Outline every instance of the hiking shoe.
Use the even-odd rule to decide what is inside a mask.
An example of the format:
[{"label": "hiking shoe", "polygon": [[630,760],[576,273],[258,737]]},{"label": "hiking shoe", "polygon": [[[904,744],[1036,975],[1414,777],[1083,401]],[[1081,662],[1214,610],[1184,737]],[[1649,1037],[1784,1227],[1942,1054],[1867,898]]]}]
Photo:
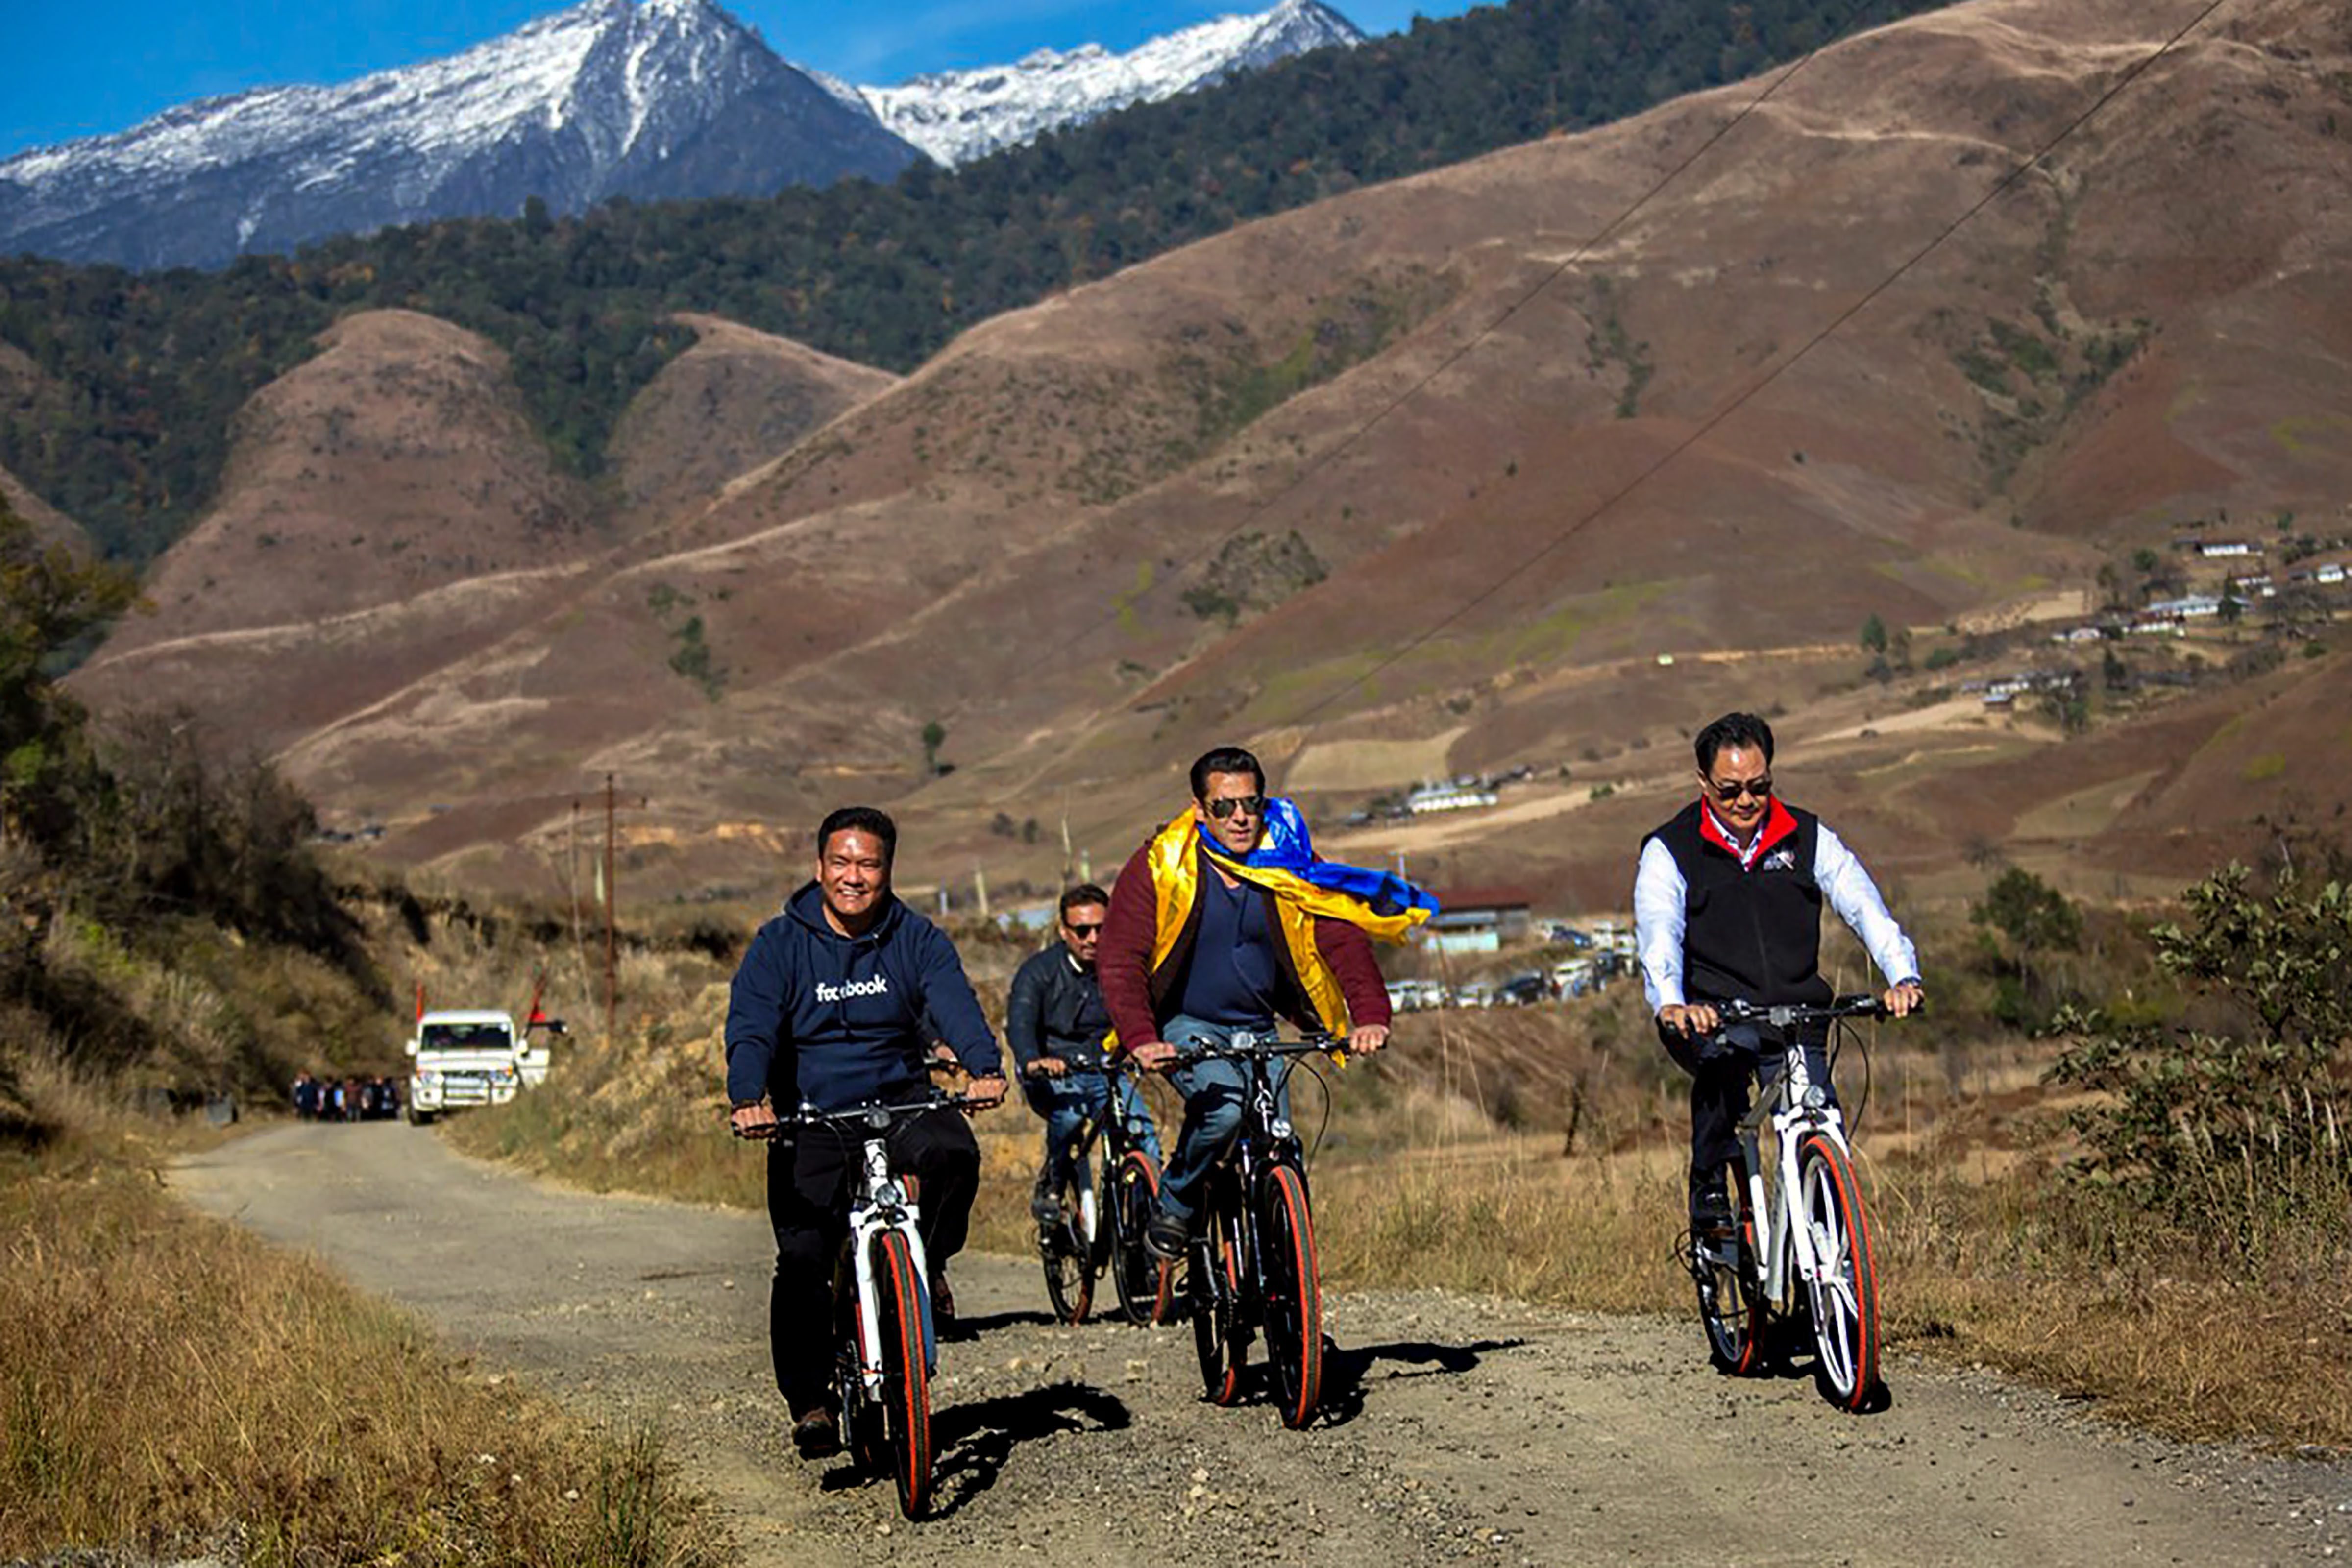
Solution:
[{"label": "hiking shoe", "polygon": [[1698,1241],[1717,1240],[1729,1237],[1734,1228],[1735,1216],[1727,1195],[1718,1187],[1692,1194],[1690,1205],[1690,1228],[1694,1239]]},{"label": "hiking shoe", "polygon": [[1154,1258],[1163,1262],[1173,1263],[1182,1260],[1189,1239],[1189,1228],[1185,1220],[1171,1215],[1164,1209],[1155,1211],[1145,1226],[1143,1239],[1146,1250]]},{"label": "hiking shoe", "polygon": [[831,1409],[820,1405],[796,1419],[792,1433],[793,1443],[800,1457],[805,1460],[816,1460],[838,1454],[841,1446],[838,1423]]}]

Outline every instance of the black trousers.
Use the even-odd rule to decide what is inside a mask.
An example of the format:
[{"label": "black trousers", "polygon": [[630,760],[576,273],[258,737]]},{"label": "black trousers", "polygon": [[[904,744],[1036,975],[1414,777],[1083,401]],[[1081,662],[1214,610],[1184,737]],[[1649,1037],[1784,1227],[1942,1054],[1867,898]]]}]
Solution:
[{"label": "black trousers", "polygon": [[[778,1387],[796,1416],[827,1399],[833,1375],[835,1263],[847,1231],[852,1188],[863,1179],[863,1142],[856,1129],[803,1128],[794,1143],[771,1145],[766,1198],[778,1249],[771,1301],[771,1353]],[[964,1245],[979,1177],[980,1150],[963,1114],[945,1108],[895,1124],[887,1139],[893,1170],[918,1177],[919,1228],[933,1275]]]},{"label": "black trousers", "polygon": [[[1752,1107],[1751,1083],[1759,1082],[1769,1090],[1782,1070],[1784,1044],[1770,1031],[1748,1025],[1735,1026],[1722,1047],[1660,1027],[1659,1036],[1673,1061],[1692,1075],[1690,1186],[1694,1199],[1723,1166],[1739,1161],[1739,1126]],[[1826,1035],[1803,1040],[1807,1075],[1834,1106],[1837,1103],[1827,1060]]]}]

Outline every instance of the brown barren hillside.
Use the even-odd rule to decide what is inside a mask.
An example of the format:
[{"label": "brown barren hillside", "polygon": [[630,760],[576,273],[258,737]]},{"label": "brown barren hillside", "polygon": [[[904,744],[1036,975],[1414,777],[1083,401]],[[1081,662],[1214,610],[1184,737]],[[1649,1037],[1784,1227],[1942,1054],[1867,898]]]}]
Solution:
[{"label": "brown barren hillside", "polygon": [[157,563],[145,587],[155,613],[127,620],[76,680],[100,706],[187,704],[240,741],[274,750],[346,717],[530,617],[552,586],[602,544],[580,486],[560,475],[532,437],[499,351],[475,335],[411,311],[373,311],[348,317],[324,336],[321,353],[257,393],[242,413],[220,506]]},{"label": "brown barren hillside", "polygon": [[846,411],[887,389],[898,378],[713,316],[686,315],[677,319],[697,333],[696,344],[668,364],[629,405],[612,443],[624,506],[632,517],[657,519],[715,499],[729,482],[774,459]]},{"label": "brown barren hillside", "polygon": [[[576,581],[526,596],[497,641],[460,641],[362,694],[286,695],[306,720],[271,735],[324,804],[416,822],[387,852],[537,878],[571,796],[612,768],[655,798],[637,820],[644,866],[674,884],[768,880],[743,846],[853,794],[898,805],[942,872],[1048,880],[1059,872],[1061,817],[1101,868],[1168,806],[1181,763],[1209,740],[1242,735],[1308,779],[1356,746],[1455,770],[1536,765],[1556,798],[1551,829],[1467,826],[1441,851],[1463,877],[1500,869],[1589,899],[1621,882],[1623,846],[1679,789],[1687,732],[1734,702],[1772,711],[1820,753],[1820,795],[1893,838],[1921,875],[2005,834],[2043,843],[2048,805],[2145,789],[2048,852],[2094,866],[2191,814],[2214,842],[2249,830],[2285,789],[2342,800],[2346,772],[2229,763],[2295,750],[2270,727],[2310,724],[2335,658],[2266,670],[2246,656],[2262,626],[2131,656],[2086,737],[2069,739],[2034,706],[1992,714],[1954,687],[2001,666],[2053,662],[2042,628],[2147,595],[2129,562],[2193,527],[2291,515],[2326,534],[2352,497],[2352,18],[2314,0],[2240,4],[2154,57],[2201,5],[1979,0],[1834,45],[1797,70],[1256,224],[988,323],[771,459],[740,408],[726,440],[696,441],[690,410],[779,383],[688,359],[634,411],[623,470],[645,516]],[[1916,653],[1910,674],[1864,683],[1856,630],[1875,615]],[[219,685],[199,645],[157,685],[196,696]],[[157,643],[210,624],[162,591]],[[1329,804],[1411,783],[1345,770]],[[943,726],[948,775],[923,772],[925,726]],[[252,530],[264,489],[207,523]]]}]

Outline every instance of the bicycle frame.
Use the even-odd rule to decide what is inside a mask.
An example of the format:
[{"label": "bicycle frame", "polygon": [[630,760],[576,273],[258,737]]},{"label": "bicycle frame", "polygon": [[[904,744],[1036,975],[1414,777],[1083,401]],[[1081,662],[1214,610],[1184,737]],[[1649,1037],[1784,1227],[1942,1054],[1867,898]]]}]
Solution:
[{"label": "bicycle frame", "polygon": [[[1783,1063],[1770,1093],[1763,1097],[1741,1124],[1741,1141],[1752,1213],[1756,1214],[1762,1291],[1767,1300],[1784,1309],[1797,1285],[1820,1283],[1824,1263],[1815,1253],[1810,1229],[1792,1222],[1800,1189],[1799,1148],[1805,1134],[1817,1132],[1848,1153],[1841,1113],[1811,1082],[1801,1040],[1788,1020],[1767,1019],[1783,1030]],[[1776,1181],[1769,1184],[1760,1154],[1764,1130],[1769,1124],[1776,1148]],[[1786,1201],[1772,1201],[1776,1193]]]},{"label": "bicycle frame", "polygon": [[858,1305],[857,1383],[868,1400],[881,1399],[885,1376],[883,1333],[873,1261],[875,1238],[893,1230],[903,1236],[917,1271],[926,1372],[937,1371],[937,1335],[929,1292],[929,1268],[919,1228],[919,1207],[907,1182],[891,1171],[887,1134],[898,1118],[963,1105],[960,1097],[942,1096],[937,1099],[899,1104],[867,1104],[839,1112],[825,1112],[805,1103],[787,1122],[803,1128],[862,1126],[860,1176],[849,1207],[847,1242]]},{"label": "bicycle frame", "polygon": [[[1233,1144],[1223,1161],[1230,1165],[1245,1198],[1254,1200],[1265,1174],[1280,1163],[1304,1170],[1303,1148],[1288,1118],[1281,1113],[1280,1093],[1289,1074],[1278,1085],[1271,1070],[1274,1058],[1311,1055],[1333,1049],[1339,1042],[1323,1038],[1285,1043],[1276,1033],[1236,1030],[1225,1048],[1192,1049],[1179,1054],[1178,1064],[1188,1065],[1213,1059],[1245,1062],[1248,1081],[1244,1112]],[[1260,1131],[1266,1147],[1258,1148]]]},{"label": "bicycle frame", "polygon": [[[1714,1044],[1733,1045],[1730,1030],[1743,1025],[1767,1025],[1778,1035],[1779,1071],[1738,1128],[1738,1168],[1731,1174],[1747,1225],[1732,1238],[1693,1236],[1691,1255],[1702,1315],[1718,1367],[1736,1374],[1752,1370],[1769,1319],[1789,1327],[1808,1321],[1817,1354],[1815,1371],[1832,1402],[1858,1412],[1874,1396],[1880,1348],[1877,1280],[1865,1205],[1854,1173],[1843,1115],[1811,1070],[1806,1033],[1854,1017],[1887,1015],[1880,998],[1859,995],[1823,1005],[1720,1003]],[[1760,1040],[1752,1054],[1741,1045],[1745,1066],[1770,1061]]]},{"label": "bicycle frame", "polygon": [[1113,1174],[1126,1155],[1142,1145],[1132,1119],[1124,1113],[1124,1098],[1120,1092],[1124,1070],[1118,1065],[1105,1062],[1102,1066],[1073,1069],[1074,1072],[1090,1072],[1103,1079],[1106,1089],[1106,1115],[1085,1117],[1066,1150],[1074,1185],[1080,1195],[1079,1235],[1090,1247],[1097,1238],[1100,1225],[1100,1182],[1089,1163],[1098,1145],[1106,1145],[1101,1170]]},{"label": "bicycle frame", "polygon": [[1296,1429],[1309,1424],[1319,1406],[1323,1355],[1319,1280],[1301,1145],[1283,1108],[1275,1059],[1331,1050],[1338,1042],[1322,1037],[1285,1044],[1275,1034],[1238,1031],[1223,1045],[1202,1045],[1179,1052],[1180,1064],[1218,1060],[1245,1062],[1244,1112],[1231,1147],[1212,1169],[1202,1195],[1198,1230],[1192,1243],[1190,1277],[1196,1345],[1208,1397],[1218,1406],[1237,1403],[1247,1344],[1264,1332],[1277,1403],[1285,1426]]}]

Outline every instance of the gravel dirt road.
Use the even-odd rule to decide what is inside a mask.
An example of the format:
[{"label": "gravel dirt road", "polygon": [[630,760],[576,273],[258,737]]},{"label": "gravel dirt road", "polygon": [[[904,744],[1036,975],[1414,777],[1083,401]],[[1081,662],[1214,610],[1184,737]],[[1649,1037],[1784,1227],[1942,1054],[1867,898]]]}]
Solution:
[{"label": "gravel dirt road", "polygon": [[173,1184],[193,1202],[282,1244],[316,1252],[362,1288],[413,1308],[485,1375],[520,1375],[584,1414],[613,1422],[654,1421],[756,1563],[990,1563],[1113,1559],[1370,1564],[1479,1561],[1505,1563],[2279,1563],[2352,1559],[2352,1466],[2180,1446],[2105,1427],[2074,1404],[1992,1376],[1902,1356],[1891,1365],[1892,1406],[1867,1417],[1837,1415],[1802,1380],[1727,1381],[1707,1368],[1695,1323],[1573,1313],[1428,1291],[1334,1297],[1331,1411],[1306,1433],[1285,1432],[1264,1403],[1221,1410],[1202,1403],[1188,1329],[1054,1325],[1031,1261],[967,1255],[950,1271],[968,1333],[944,1346],[936,1398],[941,1452],[939,1518],[911,1525],[898,1518],[889,1483],[793,1459],[767,1362],[764,1303],[772,1244],[761,1217],[561,1190],[453,1155],[432,1133],[386,1124],[285,1126],[242,1138],[175,1169]]}]

